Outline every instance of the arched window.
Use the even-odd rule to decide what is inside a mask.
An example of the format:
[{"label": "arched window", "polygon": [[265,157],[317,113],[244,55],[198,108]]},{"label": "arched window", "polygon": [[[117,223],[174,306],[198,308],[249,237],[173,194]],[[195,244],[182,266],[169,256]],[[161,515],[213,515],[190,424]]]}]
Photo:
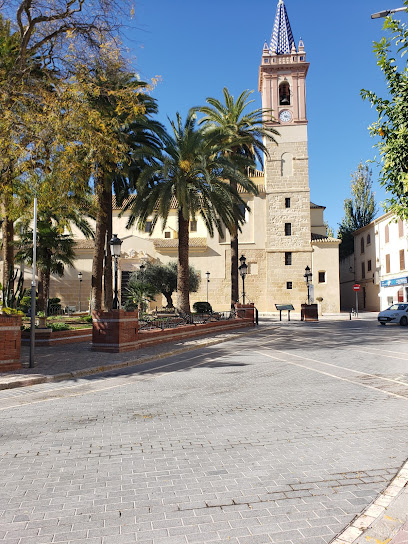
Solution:
[{"label": "arched window", "polygon": [[283,153],[281,157],[281,173],[282,177],[288,177],[293,175],[293,158],[291,153]]},{"label": "arched window", "polygon": [[285,80],[280,83],[279,88],[279,104],[282,105],[290,105],[290,87],[289,82]]}]

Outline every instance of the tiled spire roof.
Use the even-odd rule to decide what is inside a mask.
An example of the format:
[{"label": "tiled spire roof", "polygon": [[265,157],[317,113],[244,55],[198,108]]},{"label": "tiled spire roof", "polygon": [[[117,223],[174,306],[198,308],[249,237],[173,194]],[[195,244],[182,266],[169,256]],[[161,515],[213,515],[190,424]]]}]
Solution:
[{"label": "tiled spire roof", "polygon": [[270,45],[270,49],[272,53],[281,54],[290,54],[291,50],[294,45],[294,40],[286,8],[283,0],[279,0]]}]

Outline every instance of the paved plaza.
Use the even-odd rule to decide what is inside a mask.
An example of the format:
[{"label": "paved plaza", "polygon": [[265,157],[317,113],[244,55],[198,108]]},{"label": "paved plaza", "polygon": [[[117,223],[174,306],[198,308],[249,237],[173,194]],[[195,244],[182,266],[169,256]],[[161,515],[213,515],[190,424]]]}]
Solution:
[{"label": "paved plaza", "polygon": [[109,373],[60,382],[0,391],[0,544],[38,544],[80,542],[91,544],[192,544],[196,543],[255,544],[328,544],[388,486],[408,457],[408,328],[395,326],[381,327],[373,320],[309,323],[266,322],[249,334],[227,342]]}]

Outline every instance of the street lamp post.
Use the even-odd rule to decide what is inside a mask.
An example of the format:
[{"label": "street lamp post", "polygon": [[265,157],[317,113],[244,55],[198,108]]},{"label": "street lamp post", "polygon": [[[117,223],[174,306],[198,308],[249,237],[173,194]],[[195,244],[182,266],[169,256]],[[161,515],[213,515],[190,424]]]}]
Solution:
[{"label": "street lamp post", "polygon": [[122,240],[117,237],[117,234],[113,234],[112,238],[109,243],[111,247],[111,251],[114,259],[114,290],[113,309],[119,309],[118,290],[118,259],[120,256],[121,250]]},{"label": "street lamp post", "polygon": [[82,272],[78,272],[79,286],[79,312],[81,312],[81,290],[82,276]]},{"label": "street lamp post", "polygon": [[391,14],[398,12],[407,11],[407,8],[405,7],[400,7],[402,8],[397,8],[388,10],[384,10],[379,12],[377,12],[371,15],[371,19],[384,18],[390,15]]},{"label": "street lamp post", "polygon": [[310,302],[310,285],[312,277],[312,273],[309,266],[306,266],[305,271],[304,277],[307,287],[307,303],[309,306]]},{"label": "street lamp post", "polygon": [[206,273],[207,283],[206,288],[207,286],[206,292],[207,290],[207,302],[208,304],[209,297],[208,292],[209,292],[210,272],[207,271]]},{"label": "street lamp post", "polygon": [[248,270],[248,267],[246,263],[246,259],[244,255],[241,255],[240,259],[239,260],[241,264],[240,265],[238,269],[240,274],[242,278],[243,287],[242,288],[243,294],[242,292],[243,300],[243,304],[245,304],[245,278],[247,274]]},{"label": "street lamp post", "polygon": [[[144,283],[144,274],[146,267],[144,264],[145,263],[142,263],[139,268],[141,275],[141,277],[142,287]],[[145,310],[145,303],[144,296],[144,292],[142,289],[142,294],[141,311],[144,312]],[[147,308],[146,309],[147,311]]]}]

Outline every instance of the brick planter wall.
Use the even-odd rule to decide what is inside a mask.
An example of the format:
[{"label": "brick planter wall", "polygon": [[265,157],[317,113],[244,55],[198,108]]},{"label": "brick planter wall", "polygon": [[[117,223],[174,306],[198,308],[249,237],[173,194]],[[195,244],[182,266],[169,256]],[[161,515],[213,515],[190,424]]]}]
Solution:
[{"label": "brick planter wall", "polygon": [[[76,329],[61,331],[53,331],[50,329],[36,329],[35,334],[35,346],[48,346],[66,344],[78,342],[83,342],[87,341],[91,342],[92,338],[92,328],[86,329]],[[30,345],[30,331],[22,331],[22,341],[23,345]]]},{"label": "brick planter wall", "polygon": [[0,372],[12,371],[21,368],[20,356],[21,346],[21,316],[8,316],[0,315]]},{"label": "brick planter wall", "polygon": [[138,331],[137,312],[126,312],[122,310],[114,310],[110,312],[94,312],[92,350],[116,353],[136,350],[140,348],[173,341],[207,334],[212,331],[215,333],[232,329],[254,326],[253,318],[240,318],[227,321],[217,321],[193,325],[180,325],[176,327],[162,330],[158,329]]},{"label": "brick planter wall", "polygon": [[246,304],[236,303],[235,308],[237,312],[237,317],[239,318],[243,318],[250,319],[254,320],[254,303],[250,303]]},{"label": "brick planter wall", "polygon": [[301,320],[308,321],[318,321],[318,305],[316,304],[302,304],[301,307]]},{"label": "brick planter wall", "polygon": [[92,348],[93,351],[101,351],[117,353],[136,349],[140,346],[135,347],[138,337],[138,311],[134,312],[128,312],[124,310],[113,310],[109,312],[101,311],[92,312],[93,319]]}]

